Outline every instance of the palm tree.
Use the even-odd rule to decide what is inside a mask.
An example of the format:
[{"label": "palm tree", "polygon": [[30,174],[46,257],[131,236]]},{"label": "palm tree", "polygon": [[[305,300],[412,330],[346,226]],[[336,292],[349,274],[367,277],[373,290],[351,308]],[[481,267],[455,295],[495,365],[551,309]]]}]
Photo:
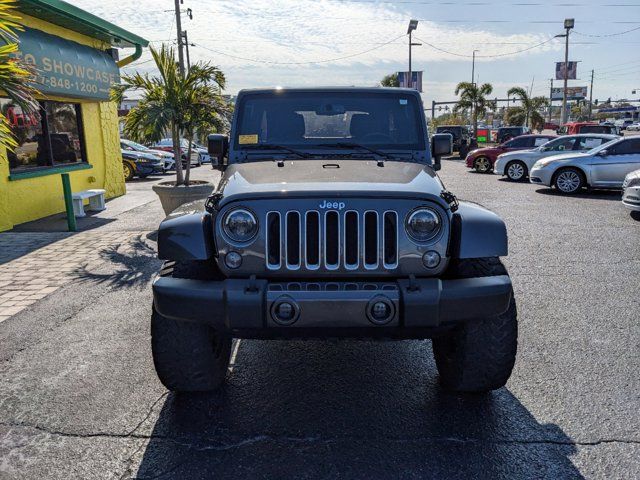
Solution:
[{"label": "palm tree", "polygon": [[513,107],[509,109],[508,122],[512,124],[528,126],[532,128],[544,125],[544,117],[540,114],[540,110],[548,104],[548,99],[542,96],[534,97],[530,97],[526,90],[520,87],[513,87],[506,92],[509,97],[514,97],[520,101],[520,106]]},{"label": "palm tree", "polygon": [[[0,0],[0,38],[4,43],[0,48],[0,89],[14,104],[22,109],[23,114],[39,116],[39,105],[34,97],[38,92],[31,84],[36,80],[33,69],[14,56],[18,50],[18,37],[16,32],[23,29],[16,21],[20,18],[13,14],[15,0]],[[0,145],[10,150],[15,149],[18,145],[8,120],[4,113],[0,112]]]},{"label": "palm tree", "polygon": [[477,136],[477,130],[478,118],[485,115],[489,106],[491,101],[485,98],[493,92],[492,84],[486,83],[479,86],[477,84],[468,82],[460,82],[455,89],[455,95],[460,95],[460,99],[452,111],[457,114],[466,110],[470,110],[474,128],[474,140]]},{"label": "palm tree", "polygon": [[125,119],[124,133],[134,140],[142,143],[159,141],[169,132],[173,140],[173,149],[176,162],[176,185],[189,185],[191,147],[187,153],[186,174],[182,170],[180,139],[185,137],[191,145],[195,132],[207,125],[215,124],[224,113],[221,92],[225,85],[225,77],[223,72],[209,63],[198,62],[183,76],[176,61],[173,48],[162,45],[160,50],[150,47],[153,59],[159,72],[159,76],[137,73],[122,76],[121,83],[112,88],[112,101],[121,102],[126,91],[137,90],[142,92],[142,97],[137,106],[130,111]]}]

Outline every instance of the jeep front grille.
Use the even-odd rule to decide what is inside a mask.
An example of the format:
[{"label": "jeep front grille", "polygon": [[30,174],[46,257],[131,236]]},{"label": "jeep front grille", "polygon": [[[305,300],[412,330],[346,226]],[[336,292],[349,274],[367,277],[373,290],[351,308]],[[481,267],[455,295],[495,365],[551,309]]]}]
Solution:
[{"label": "jeep front grille", "polygon": [[320,211],[312,210],[304,212],[294,210],[283,212],[273,211],[266,213],[266,237],[265,250],[266,265],[269,270],[312,270],[323,269],[328,271],[341,269],[358,270],[395,269],[398,265],[398,214],[394,211],[381,212],[370,210],[361,212],[354,210],[339,211],[335,210]]}]

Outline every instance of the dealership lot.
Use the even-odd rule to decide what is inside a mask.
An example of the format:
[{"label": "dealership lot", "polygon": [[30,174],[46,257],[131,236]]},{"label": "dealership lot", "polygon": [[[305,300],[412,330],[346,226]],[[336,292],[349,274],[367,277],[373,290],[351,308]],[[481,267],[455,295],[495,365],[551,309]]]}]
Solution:
[{"label": "dealership lot", "polygon": [[[160,264],[154,257],[155,234],[148,227],[162,218],[157,204],[141,204],[92,232],[108,231],[110,240],[122,233],[120,244],[109,244],[96,261],[75,270],[74,279],[0,324],[0,476],[30,478],[263,478],[286,477],[311,478],[637,478],[640,474],[640,375],[640,299],[637,280],[640,263],[640,223],[620,203],[620,192],[590,192],[568,198],[527,183],[510,183],[495,176],[470,173],[459,160],[444,160],[441,175],[447,188],[463,199],[481,203],[504,217],[509,231],[510,255],[505,261],[513,278],[520,320],[518,361],[507,387],[485,397],[448,395],[439,389],[429,341],[399,342],[284,342],[238,341],[227,386],[220,394],[179,396],[167,393],[155,376],[149,348],[150,280]],[[214,175],[201,167],[197,176]],[[138,182],[133,189],[142,190],[147,183]]]}]

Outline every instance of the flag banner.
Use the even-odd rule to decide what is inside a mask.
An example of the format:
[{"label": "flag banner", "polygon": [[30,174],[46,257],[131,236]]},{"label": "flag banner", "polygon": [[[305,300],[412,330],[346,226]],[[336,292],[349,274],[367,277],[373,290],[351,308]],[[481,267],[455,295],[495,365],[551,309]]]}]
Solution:
[{"label": "flag banner", "polygon": [[[412,77],[411,88],[418,90],[420,92],[422,92],[422,83],[423,71],[412,71]],[[404,88],[409,88],[408,81],[409,76],[409,72],[397,72],[399,87]]]},{"label": "flag banner", "polygon": [[[568,67],[567,74],[567,79],[574,80],[577,78],[577,66],[578,62],[567,62]],[[564,80],[565,76],[565,62],[556,62],[556,80]]]}]

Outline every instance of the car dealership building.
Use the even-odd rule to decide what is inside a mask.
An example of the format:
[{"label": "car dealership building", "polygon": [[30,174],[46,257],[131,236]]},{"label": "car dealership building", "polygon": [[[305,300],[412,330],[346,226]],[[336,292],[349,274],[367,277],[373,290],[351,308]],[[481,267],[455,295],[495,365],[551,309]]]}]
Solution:
[{"label": "car dealership building", "polygon": [[[14,151],[0,151],[0,231],[12,229],[16,225],[65,211],[61,174],[68,173],[73,193],[89,189],[105,189],[107,199],[125,194],[125,187],[119,141],[117,105],[109,100],[110,86],[119,80],[119,68],[137,59],[148,44],[146,40],[89,13],[60,0],[20,0],[16,5],[24,30],[18,32],[20,54],[26,63],[32,65],[36,71],[41,115],[26,115],[9,99],[0,95],[0,107],[8,119],[19,145]],[[134,52],[119,60],[118,48],[135,48]]]}]

